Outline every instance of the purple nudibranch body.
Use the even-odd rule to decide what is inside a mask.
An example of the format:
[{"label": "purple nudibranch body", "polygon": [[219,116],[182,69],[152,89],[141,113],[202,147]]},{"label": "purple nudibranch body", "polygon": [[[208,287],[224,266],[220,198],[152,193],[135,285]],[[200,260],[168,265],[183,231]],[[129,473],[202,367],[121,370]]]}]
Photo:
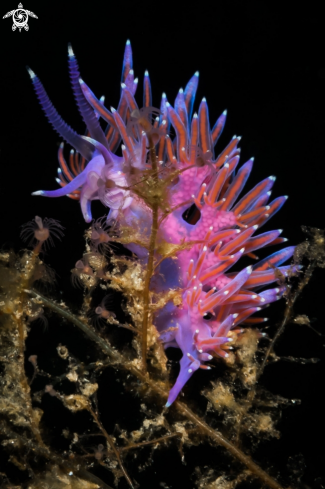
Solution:
[{"label": "purple nudibranch body", "polygon": [[[71,82],[78,108],[87,128],[87,136],[80,136],[63,121],[50,101],[38,77],[29,70],[36,93],[48,120],[63,139],[73,147],[69,164],[65,161],[62,143],[59,151],[58,190],[38,191],[32,194],[50,197],[68,196],[79,201],[85,221],[92,222],[91,202],[98,199],[109,209],[107,219],[130,224],[137,219],[140,226],[150,228],[152,218],[150,209],[127,189],[131,182],[131,171],[147,169],[150,162],[148,155],[148,131],[139,128],[137,121],[140,117],[148,121],[152,140],[156,143],[158,162],[162,168],[169,165],[184,170],[170,185],[171,209],[175,208],[162,222],[159,235],[169,243],[178,244],[188,241],[200,241],[190,248],[179,252],[176,260],[165,259],[153,281],[157,291],[178,287],[182,293],[182,303],[177,308],[171,301],[153,319],[164,346],[180,348],[183,354],[180,364],[180,373],[168,396],[167,407],[172,404],[185,384],[197,369],[210,369],[209,362],[216,357],[228,359],[231,345],[242,332],[241,325],[249,323],[262,323],[264,319],[251,316],[282,296],[285,288],[272,286],[277,281],[276,268],[286,277],[290,267],[282,264],[293,256],[294,246],[282,249],[238,272],[230,270],[244,255],[257,259],[253,252],[266,246],[275,245],[287,240],[280,237],[282,230],[268,231],[258,235],[259,229],[282,207],[287,197],[279,197],[270,202],[270,197],[275,178],[271,175],[239,198],[252,169],[253,157],[238,169],[240,154],[239,137],[234,136],[225,149],[216,156],[215,146],[224,128],[227,112],[223,112],[211,130],[206,99],[202,99],[197,113],[192,114],[199,76],[197,71],[183,89],[179,90],[173,107],[163,93],[159,110],[152,107],[151,86],[148,72],[145,72],[143,87],[143,108],[140,110],[134,97],[138,83],[134,76],[131,45],[127,40],[123,61],[121,95],[117,108],[108,110],[80,77],[78,65],[70,45],[68,51]],[[131,243],[128,247],[145,263],[147,250]],[[190,221],[184,217],[195,204],[197,219]],[[103,130],[99,122],[100,117],[107,123],[107,130]],[[152,115],[157,116],[152,126],[150,121]],[[175,134],[174,139],[169,135],[171,127]],[[115,155],[121,146],[122,156]]]}]

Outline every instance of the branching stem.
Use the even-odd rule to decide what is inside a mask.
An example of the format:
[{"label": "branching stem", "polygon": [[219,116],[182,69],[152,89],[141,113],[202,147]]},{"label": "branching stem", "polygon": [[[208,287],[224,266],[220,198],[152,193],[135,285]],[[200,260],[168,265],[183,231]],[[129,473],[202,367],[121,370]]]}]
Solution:
[{"label": "branching stem", "polygon": [[[147,370],[147,337],[149,320],[151,312],[150,311],[150,284],[154,269],[154,257],[158,228],[158,218],[159,202],[157,198],[154,198],[152,202],[152,225],[149,245],[148,258],[146,277],[144,285],[143,298],[143,312],[142,335],[142,368],[145,373]],[[155,146],[151,136],[149,134],[148,136],[150,160],[152,165],[154,186],[157,187],[158,182],[157,165]]]},{"label": "branching stem", "polygon": [[285,310],[284,317],[279,328],[277,330],[267,350],[264,358],[260,368],[257,375],[257,381],[263,373],[265,367],[268,361],[270,355],[274,349],[275,344],[278,339],[283,332],[286,326],[292,317],[293,315],[293,307],[296,301],[304,288],[308,283],[313,272],[316,266],[316,260],[315,260],[309,264],[302,279],[299,283],[297,289],[294,294],[289,294]]},{"label": "branching stem", "polygon": [[316,260],[315,260],[309,264],[301,281],[300,281],[296,290],[293,294],[289,293],[283,319],[275,334],[266,351],[265,355],[256,375],[256,384],[248,393],[246,401],[246,406],[241,413],[238,420],[236,442],[236,446],[240,446],[240,439],[243,421],[247,413],[251,407],[256,395],[256,386],[258,381],[262,375],[267,364],[270,356],[274,350],[275,344],[283,332],[286,326],[292,317],[293,315],[293,306],[304,288],[308,283],[316,266]]},{"label": "branching stem", "polygon": [[30,258],[26,263],[25,275],[22,281],[21,286],[18,303],[17,313],[11,315],[17,326],[19,338],[19,354],[16,358],[18,370],[19,372],[21,391],[24,396],[25,405],[24,409],[29,412],[30,428],[34,436],[38,443],[42,448],[46,448],[46,447],[42,439],[37,420],[32,405],[30,395],[30,387],[26,376],[24,362],[25,340],[26,327],[23,319],[24,311],[24,306],[26,295],[25,289],[31,283],[37,257],[40,250],[39,243],[32,252]]},{"label": "branching stem", "polygon": [[57,304],[53,301],[48,299],[44,296],[35,291],[31,290],[25,289],[25,292],[34,297],[42,301],[45,306],[49,308],[55,312],[59,315],[75,325],[80,329],[92,340],[96,343],[101,350],[105,353],[113,360],[117,362],[121,360],[119,353],[115,350],[105,341],[92,330],[89,326],[66,309]]},{"label": "branching stem", "polygon": [[[58,314],[63,316],[77,326],[87,335],[98,344],[103,351],[106,351],[114,362],[114,366],[128,371],[155,393],[159,395],[165,403],[168,397],[169,385],[162,386],[153,379],[148,376],[146,372],[137,368],[133,363],[128,362],[115,350],[110,347],[106,341],[96,335],[87,325],[77,318],[71,313],[54,303],[50,300],[33,291],[26,291],[31,295],[38,298],[43,301],[44,305],[50,308]],[[240,449],[233,444],[218,431],[212,428],[183,403],[179,401],[175,401],[173,405],[182,415],[193,423],[205,437],[211,438],[214,442],[222,446],[235,458],[244,464],[252,474],[258,478],[271,489],[283,489],[281,485],[256,464],[253,460]]]},{"label": "branching stem", "polygon": [[111,437],[107,432],[101,423],[95,411],[89,406],[88,410],[91,415],[107,441],[114,453],[121,469],[126,480],[131,488],[134,489],[134,486],[123,464],[119,451],[116,447]]},{"label": "branching stem", "polygon": [[140,448],[145,446],[158,444],[162,442],[164,442],[176,437],[182,437],[182,433],[171,433],[173,434],[163,436],[155,439],[153,440],[146,441],[128,445],[120,448],[120,451],[128,451],[128,450]]}]

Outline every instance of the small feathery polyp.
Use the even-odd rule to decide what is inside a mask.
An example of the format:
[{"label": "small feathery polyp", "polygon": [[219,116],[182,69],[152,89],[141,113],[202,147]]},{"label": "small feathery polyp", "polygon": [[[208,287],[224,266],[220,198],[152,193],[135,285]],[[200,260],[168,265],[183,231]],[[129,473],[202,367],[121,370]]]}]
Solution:
[{"label": "small feathery polyp", "polygon": [[[108,110],[80,77],[78,65],[70,45],[68,51],[71,83],[80,113],[87,127],[87,136],[78,135],[61,118],[50,101],[38,77],[29,70],[39,101],[49,121],[62,138],[74,148],[67,163],[64,157],[62,144],[59,150],[58,190],[38,191],[33,194],[51,197],[68,196],[79,201],[84,218],[88,222],[92,221],[91,200],[100,200],[109,210],[107,219],[114,219],[116,224],[131,225],[138,221],[140,231],[149,234],[152,220],[152,210],[141,197],[132,190],[135,180],[150,168],[150,151],[154,151],[159,169],[157,182],[173,172],[174,178],[168,179],[168,213],[161,205],[159,239],[177,245],[189,242],[194,244],[177,252],[177,260],[169,258],[162,261],[155,277],[155,291],[161,291],[176,287],[181,290],[182,303],[177,306],[170,302],[155,316],[154,323],[166,348],[177,347],[183,351],[179,376],[169,395],[167,406],[171,405],[187,381],[197,369],[210,369],[206,363],[214,357],[228,358],[230,346],[243,331],[240,325],[262,323],[264,319],[251,316],[282,296],[284,287],[265,288],[277,280],[276,269],[286,276],[290,266],[280,266],[293,255],[294,247],[287,247],[237,272],[230,270],[244,255],[257,259],[253,252],[266,246],[281,244],[286,240],[280,236],[282,230],[269,231],[262,234],[255,234],[283,205],[287,197],[279,197],[269,203],[275,177],[269,176],[243,196],[239,197],[252,170],[253,157],[238,169],[240,154],[239,137],[234,136],[225,149],[216,156],[214,148],[225,126],[226,110],[221,115],[210,130],[208,107],[205,97],[200,103],[198,113],[192,114],[199,74],[195,73],[184,89],[179,90],[173,107],[163,93],[159,110],[153,107],[149,74],[145,72],[143,84],[143,107],[139,108],[134,97],[139,81],[133,77],[131,44],[127,41],[123,60],[121,97],[116,109]],[[137,243],[131,243],[126,246],[134,252],[145,267],[148,250]],[[93,227],[94,239],[101,238],[95,223]],[[105,132],[99,122],[100,117],[108,123]],[[176,137],[170,135],[173,128]],[[115,154],[120,149],[121,156]]]}]

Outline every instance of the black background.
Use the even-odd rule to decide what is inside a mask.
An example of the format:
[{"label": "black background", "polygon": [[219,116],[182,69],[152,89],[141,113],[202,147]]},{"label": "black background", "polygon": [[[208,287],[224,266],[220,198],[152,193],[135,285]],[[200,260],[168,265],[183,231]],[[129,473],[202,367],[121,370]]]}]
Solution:
[{"label": "black background", "polygon": [[[71,42],[79,63],[81,75],[97,96],[105,94],[107,107],[118,104],[123,53],[126,40],[130,38],[133,52],[135,76],[139,77],[138,100],[141,106],[143,72],[148,68],[153,89],[153,105],[158,107],[163,90],[172,104],[180,87],[184,86],[197,69],[201,73],[195,111],[204,95],[208,100],[211,126],[224,109],[228,108],[228,120],[219,144],[220,152],[234,134],[242,135],[242,162],[255,155],[254,169],[246,188],[251,188],[260,180],[270,175],[277,175],[273,196],[290,195],[283,209],[267,225],[267,229],[283,228],[289,244],[296,244],[305,239],[300,227],[304,225],[324,228],[324,172],[325,84],[324,32],[320,3],[285,3],[244,1],[179,3],[169,2],[56,2],[25,0],[22,5],[37,15],[38,19],[29,18],[29,31],[13,32],[11,19],[0,20],[1,45],[1,82],[0,185],[1,233],[0,244],[20,248],[19,227],[37,215],[59,219],[66,229],[65,238],[46,259],[58,272],[59,290],[70,298],[77,294],[70,286],[70,270],[80,257],[84,247],[83,230],[87,227],[83,221],[78,203],[66,198],[52,199],[31,196],[31,191],[56,188],[57,151],[60,139],[48,123],[38,103],[25,66],[30,66],[39,76],[59,113],[79,134],[84,131],[69,84],[67,61],[67,43]],[[309,487],[325,487],[324,470],[323,428],[324,352],[325,340],[306,327],[290,325],[279,344],[278,352],[284,355],[323,358],[321,363],[304,365],[280,363],[270,367],[265,376],[266,385],[274,392],[289,398],[303,399],[301,405],[284,410],[280,426],[283,438],[271,444],[266,456],[271,465],[285,464],[289,457],[303,454],[306,465],[304,480]],[[314,319],[313,327],[324,333],[324,275],[316,273],[296,309]],[[17,8],[15,0],[1,1],[1,18],[7,11]],[[277,319],[283,303],[268,311],[268,315]],[[100,205],[94,205],[94,218],[105,214]],[[45,333],[39,341],[47,342]]]}]

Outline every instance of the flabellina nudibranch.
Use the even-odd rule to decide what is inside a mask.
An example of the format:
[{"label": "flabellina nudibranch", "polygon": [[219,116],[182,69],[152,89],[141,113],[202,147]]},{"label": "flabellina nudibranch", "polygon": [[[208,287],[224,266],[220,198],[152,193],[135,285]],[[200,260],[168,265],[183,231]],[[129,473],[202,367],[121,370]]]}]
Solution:
[{"label": "flabellina nudibranch", "polygon": [[[133,77],[131,44],[127,41],[123,61],[121,95],[117,108],[108,110],[80,77],[78,65],[70,45],[68,51],[71,82],[78,108],[87,128],[87,136],[78,135],[61,118],[50,101],[38,77],[29,69],[30,75],[40,103],[49,121],[62,138],[73,147],[69,162],[65,161],[62,142],[59,151],[58,190],[38,191],[32,194],[50,197],[68,196],[79,201],[85,222],[92,221],[91,202],[98,199],[109,209],[107,219],[129,224],[138,220],[140,229],[150,229],[153,211],[132,191],[133,175],[150,168],[149,141],[154,141],[159,167],[183,170],[169,184],[170,211],[162,220],[158,235],[166,242],[176,244],[194,242],[192,246],[178,251],[176,260],[170,258],[163,260],[152,282],[156,292],[178,287],[181,291],[182,303],[177,306],[170,302],[155,315],[154,322],[164,346],[180,348],[183,354],[180,364],[180,373],[168,396],[167,407],[172,404],[185,384],[197,369],[210,369],[208,363],[215,357],[227,358],[232,344],[243,331],[242,325],[263,323],[264,319],[250,316],[282,297],[285,287],[265,288],[277,281],[279,271],[286,277],[291,266],[281,265],[293,256],[294,246],[287,247],[237,272],[230,270],[244,255],[259,260],[253,252],[264,247],[283,243],[287,239],[279,237],[282,230],[269,231],[262,234],[255,234],[283,205],[287,197],[279,197],[269,203],[275,176],[270,176],[239,198],[253,166],[253,157],[237,170],[240,156],[239,137],[234,136],[227,146],[219,155],[215,157],[215,146],[223,130],[226,119],[225,110],[210,130],[207,100],[202,98],[198,112],[192,115],[199,74],[195,73],[184,89],[179,90],[173,107],[163,93],[159,110],[152,107],[151,86],[148,71],[145,72],[143,86],[143,108],[139,109],[134,97],[139,81]],[[146,264],[147,249],[132,243],[127,246]],[[101,117],[108,124],[105,132],[99,122]],[[120,148],[121,156],[115,155]],[[169,135],[173,129],[175,137]]]}]

